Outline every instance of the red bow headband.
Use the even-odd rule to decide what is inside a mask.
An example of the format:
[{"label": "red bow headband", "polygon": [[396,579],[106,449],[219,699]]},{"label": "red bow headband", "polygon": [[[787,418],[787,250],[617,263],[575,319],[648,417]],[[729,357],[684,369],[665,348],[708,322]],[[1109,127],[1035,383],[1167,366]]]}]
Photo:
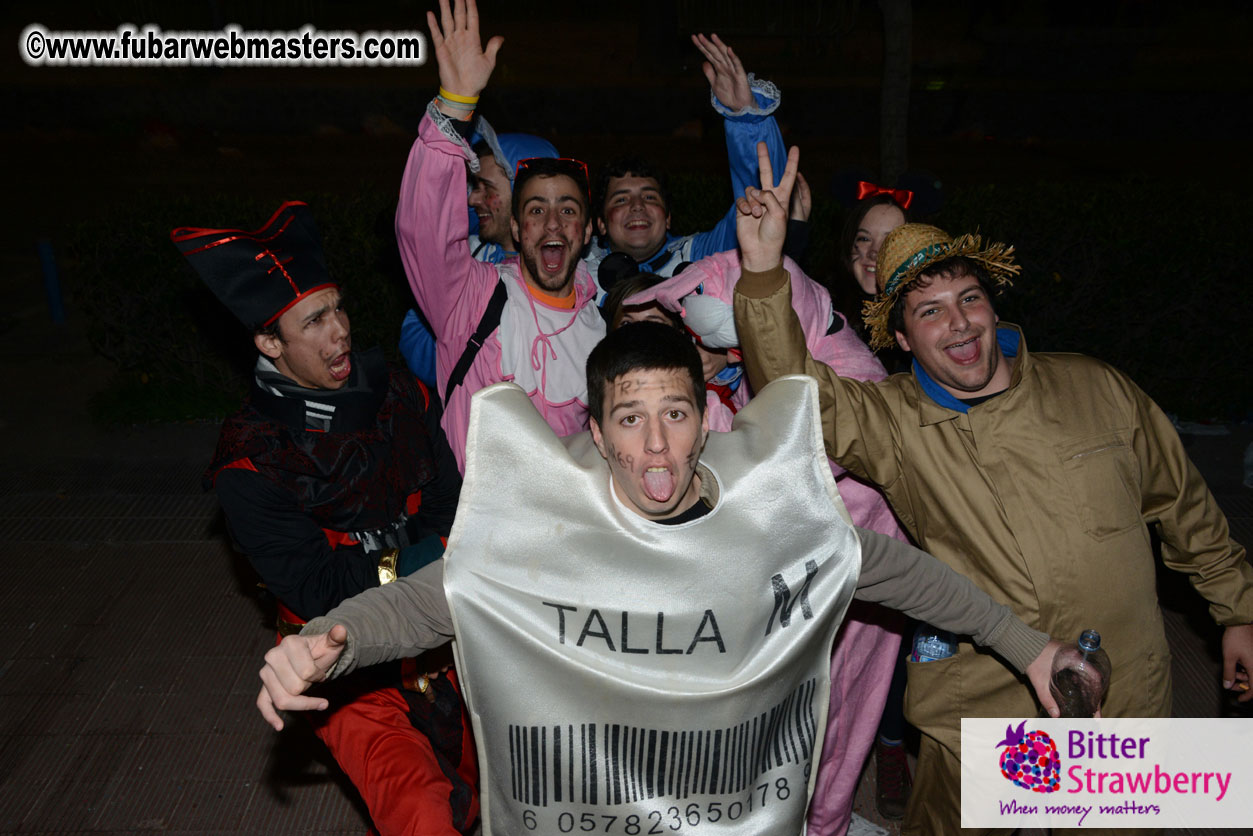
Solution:
[{"label": "red bow headband", "polygon": [[861,200],[880,195],[889,195],[902,210],[907,210],[911,204],[914,197],[914,192],[909,190],[886,188],[864,180],[858,181],[856,199]]}]

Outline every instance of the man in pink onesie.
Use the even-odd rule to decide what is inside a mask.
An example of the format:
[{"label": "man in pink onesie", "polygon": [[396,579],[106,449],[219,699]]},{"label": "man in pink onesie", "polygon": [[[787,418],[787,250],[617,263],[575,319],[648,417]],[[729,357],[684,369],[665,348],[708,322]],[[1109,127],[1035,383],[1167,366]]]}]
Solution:
[{"label": "man in pink onesie", "polygon": [[[478,158],[467,142],[478,97],[487,84],[503,39],[497,36],[482,48],[475,3],[449,5],[442,0],[440,21],[428,12],[433,49],[439,66],[440,92],[427,108],[405,170],[396,217],[397,239],[411,287],[436,336],[436,374],[439,393],[445,398],[443,426],[460,469],[464,470],[470,395],[486,385],[509,380],[521,386],[558,436],[585,430],[588,416],[584,363],[593,346],[605,335],[604,323],[595,305],[596,285],[579,257],[591,234],[587,170],[581,162],[546,158],[520,161],[514,184],[511,226],[520,255],[495,265],[473,260],[467,242],[468,222],[465,210],[466,166],[477,172]],[[465,351],[497,293],[504,293],[497,323],[474,352]],[[462,382],[447,391],[456,371]],[[469,357],[468,368],[457,370],[464,357]]]}]

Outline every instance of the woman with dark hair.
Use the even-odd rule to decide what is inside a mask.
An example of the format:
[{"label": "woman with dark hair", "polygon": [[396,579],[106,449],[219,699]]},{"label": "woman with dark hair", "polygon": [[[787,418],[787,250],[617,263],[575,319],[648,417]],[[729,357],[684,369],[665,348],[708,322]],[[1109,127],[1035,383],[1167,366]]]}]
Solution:
[{"label": "woman with dark hair", "polygon": [[882,192],[858,201],[846,217],[840,240],[840,260],[867,298],[877,294],[875,267],[879,248],[888,232],[908,222],[909,218],[896,195],[896,189],[890,193]]},{"label": "woman with dark hair", "polygon": [[[935,212],[939,202],[939,193],[933,182],[924,183],[924,194],[914,190],[884,188],[865,180],[850,180],[836,187],[837,199],[846,207],[844,221],[837,244],[839,264],[845,269],[829,283],[833,303],[861,339],[867,342],[867,336],[862,320],[862,308],[877,295],[876,263],[879,249],[888,233],[911,220],[915,214]],[[889,374],[907,370],[909,359],[903,351],[893,347],[875,353]]]}]

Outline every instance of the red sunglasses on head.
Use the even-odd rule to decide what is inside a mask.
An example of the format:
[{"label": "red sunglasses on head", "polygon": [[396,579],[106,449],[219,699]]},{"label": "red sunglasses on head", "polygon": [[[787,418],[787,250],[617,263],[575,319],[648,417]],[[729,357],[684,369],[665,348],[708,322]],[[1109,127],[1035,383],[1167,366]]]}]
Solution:
[{"label": "red sunglasses on head", "polygon": [[515,170],[514,178],[515,185],[519,174],[525,170],[532,170],[537,174],[553,175],[562,174],[569,176],[582,186],[590,201],[590,180],[588,166],[583,162],[573,158],[533,157],[518,160]]}]

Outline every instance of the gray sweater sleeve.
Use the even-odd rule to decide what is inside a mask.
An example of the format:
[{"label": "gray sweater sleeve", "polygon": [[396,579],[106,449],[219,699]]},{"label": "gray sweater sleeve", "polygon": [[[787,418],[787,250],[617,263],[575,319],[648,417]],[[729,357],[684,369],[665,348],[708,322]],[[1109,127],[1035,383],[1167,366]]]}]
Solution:
[{"label": "gray sweater sleeve", "polygon": [[326,615],[311,620],[301,631],[301,635],[314,635],[328,632],[334,624],[343,624],[348,630],[347,643],[335,665],[328,674],[329,678],[341,676],[359,667],[410,657],[450,641],[454,632],[443,584],[443,559],[429,564],[413,574],[376,588],[370,589],[344,601]]},{"label": "gray sweater sleeve", "polygon": [[[1050,637],[1027,626],[1003,605],[998,604],[975,585],[927,553],[885,535],[857,527],[862,547],[862,565],[856,593],[858,599],[875,602],[952,632],[971,636],[976,642],[997,652],[1020,672],[1038,656]],[[413,656],[451,640],[454,632],[443,586],[443,560],[437,560],[412,575],[349,598],[325,616],[311,620],[301,631],[302,636],[325,633],[338,622],[348,629],[348,643],[329,675],[335,678],[362,666]]]},{"label": "gray sweater sleeve", "polygon": [[876,602],[953,633],[971,636],[976,643],[992,649],[1021,673],[1039,655],[1049,640],[1049,635],[1030,628],[1013,614],[1008,607],[998,603],[967,579],[927,553],[886,535],[856,527],[862,546],[862,566],[855,597],[861,600]]}]

